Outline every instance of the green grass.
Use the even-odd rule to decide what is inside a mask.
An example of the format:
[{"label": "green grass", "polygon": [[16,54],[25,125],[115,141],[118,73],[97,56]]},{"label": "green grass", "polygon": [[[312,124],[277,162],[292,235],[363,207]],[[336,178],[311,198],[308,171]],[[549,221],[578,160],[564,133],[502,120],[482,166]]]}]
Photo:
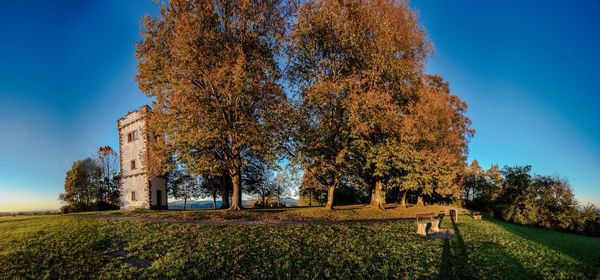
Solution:
[{"label": "green grass", "polygon": [[[417,206],[406,208],[394,208],[383,211],[370,208],[365,205],[352,205],[350,206],[340,206],[337,211],[329,211],[321,207],[278,208],[262,209],[248,209],[244,211],[212,210],[163,210],[159,211],[151,210],[120,210],[97,212],[90,212],[75,214],[78,215],[93,215],[127,217],[151,219],[165,219],[183,221],[234,221],[238,220],[245,221],[305,221],[358,220],[385,219],[392,219],[413,218],[416,213],[420,213],[431,212],[437,214],[441,212],[449,213],[449,210],[457,207],[437,205],[421,207]],[[460,213],[465,209],[458,208]]]},{"label": "green grass", "polygon": [[[182,223],[147,222],[84,217],[80,215],[63,215],[59,216],[0,217],[0,279],[26,278],[97,279],[127,278],[132,279],[175,279],[220,278],[255,279],[262,278],[285,279],[291,278],[314,279],[332,278],[345,279],[369,278],[374,279],[404,278],[409,279],[528,279],[536,278],[563,279],[600,279],[600,239],[487,220],[477,221],[462,216],[454,226],[446,217],[441,227],[454,229],[457,234],[449,239],[426,239],[415,236],[416,225],[410,220],[374,223],[259,225],[213,225]],[[393,212],[399,210],[375,211],[357,209],[340,211],[330,214],[329,219],[348,219],[354,212],[360,219],[407,215]],[[109,251],[121,250],[131,257],[151,262],[150,267],[142,268],[131,265],[119,258],[110,257]],[[280,217],[291,217],[295,215],[316,219],[320,209],[297,209],[290,216],[277,212]],[[129,212],[117,211],[110,215],[150,215],[157,218],[176,215],[171,212]],[[206,211],[196,215],[230,215],[214,211]],[[247,216],[260,215],[256,212],[249,211],[236,215]]]}]

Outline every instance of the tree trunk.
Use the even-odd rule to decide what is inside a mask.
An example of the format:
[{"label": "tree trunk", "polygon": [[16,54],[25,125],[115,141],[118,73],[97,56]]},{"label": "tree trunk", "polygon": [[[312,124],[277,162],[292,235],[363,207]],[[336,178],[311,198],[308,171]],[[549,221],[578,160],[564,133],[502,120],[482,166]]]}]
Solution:
[{"label": "tree trunk", "polygon": [[312,192],[309,192],[309,207],[312,206]]},{"label": "tree trunk", "polygon": [[424,206],[423,199],[422,195],[420,195],[418,196],[417,205],[420,206]]},{"label": "tree trunk", "polygon": [[213,183],[212,186],[212,191],[213,205],[213,209],[216,209],[216,200],[217,194],[216,187]]},{"label": "tree trunk", "polygon": [[228,209],[230,205],[229,200],[229,189],[230,183],[229,176],[224,174],[221,178],[221,198],[222,204],[220,208],[221,209]]},{"label": "tree trunk", "polygon": [[330,184],[332,185],[328,186],[328,191],[327,202],[325,208],[327,210],[331,210],[333,209],[334,195],[335,188],[335,184]]},{"label": "tree trunk", "polygon": [[[213,189],[212,197],[213,199],[213,209],[216,209],[216,193],[214,189]],[[214,186],[212,187],[214,188]]]},{"label": "tree trunk", "polygon": [[[277,197],[277,201],[278,205],[277,207],[281,207],[281,197],[278,193]],[[279,192],[281,191],[280,189]]]},{"label": "tree trunk", "polygon": [[405,208],[406,206],[406,192],[405,190],[402,194],[400,204],[402,208]]},{"label": "tree trunk", "polygon": [[186,208],[187,202],[187,198],[184,198],[184,205],[183,210],[187,209]]},{"label": "tree trunk", "polygon": [[385,210],[385,191],[383,190],[383,186],[382,181],[378,179],[375,183],[375,186],[372,191],[371,202],[371,207],[383,210]]},{"label": "tree trunk", "polygon": [[229,209],[232,210],[238,210],[243,209],[242,202],[240,180],[239,171],[236,171],[235,173],[231,175],[232,182],[233,188],[233,192],[232,203]]}]

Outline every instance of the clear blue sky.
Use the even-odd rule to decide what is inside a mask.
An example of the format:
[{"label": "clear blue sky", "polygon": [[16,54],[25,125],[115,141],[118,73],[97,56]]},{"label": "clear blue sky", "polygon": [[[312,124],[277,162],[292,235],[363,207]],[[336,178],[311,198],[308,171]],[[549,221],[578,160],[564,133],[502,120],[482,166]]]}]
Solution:
[{"label": "clear blue sky", "polygon": [[[532,164],[536,173],[562,176],[570,179],[580,201],[600,204],[600,90],[597,82],[600,69],[600,1],[428,1],[422,0],[409,2],[419,13],[421,22],[433,42],[435,51],[427,65],[428,72],[442,75],[449,81],[454,92],[469,103],[469,112],[476,134],[470,145],[470,159],[477,158],[485,168],[493,163],[513,165]],[[157,12],[157,5],[150,0],[57,1],[4,0],[0,12],[0,167],[0,211],[58,208],[57,194],[63,190],[64,175],[74,160],[93,155],[99,145],[117,146],[116,120],[128,112],[148,102],[135,83],[136,63],[134,56],[134,42],[139,40],[140,20],[144,14]]]}]

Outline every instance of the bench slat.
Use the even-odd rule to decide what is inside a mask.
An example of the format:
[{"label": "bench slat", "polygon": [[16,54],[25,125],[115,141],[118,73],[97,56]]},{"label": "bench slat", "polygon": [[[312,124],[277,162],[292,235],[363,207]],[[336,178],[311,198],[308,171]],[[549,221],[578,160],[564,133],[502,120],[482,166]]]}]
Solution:
[{"label": "bench slat", "polygon": [[439,221],[439,219],[429,219],[425,220],[420,220],[415,223],[419,223],[422,224],[420,223],[426,224],[431,223],[437,221]]},{"label": "bench slat", "polygon": [[419,214],[415,214],[415,217],[418,218],[430,218],[434,216],[434,213],[421,213]]}]

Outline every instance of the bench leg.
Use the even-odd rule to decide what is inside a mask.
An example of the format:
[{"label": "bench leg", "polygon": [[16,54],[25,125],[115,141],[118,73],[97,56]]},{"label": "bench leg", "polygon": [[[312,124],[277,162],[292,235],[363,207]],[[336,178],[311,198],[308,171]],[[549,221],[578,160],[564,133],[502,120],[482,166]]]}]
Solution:
[{"label": "bench leg", "polygon": [[439,229],[439,222],[441,221],[437,220],[433,220],[431,224],[432,224],[431,229],[432,232],[437,232],[441,231]]},{"label": "bench leg", "polygon": [[426,228],[427,224],[423,223],[417,223],[417,234],[421,236],[425,236],[427,235],[426,230]]}]

